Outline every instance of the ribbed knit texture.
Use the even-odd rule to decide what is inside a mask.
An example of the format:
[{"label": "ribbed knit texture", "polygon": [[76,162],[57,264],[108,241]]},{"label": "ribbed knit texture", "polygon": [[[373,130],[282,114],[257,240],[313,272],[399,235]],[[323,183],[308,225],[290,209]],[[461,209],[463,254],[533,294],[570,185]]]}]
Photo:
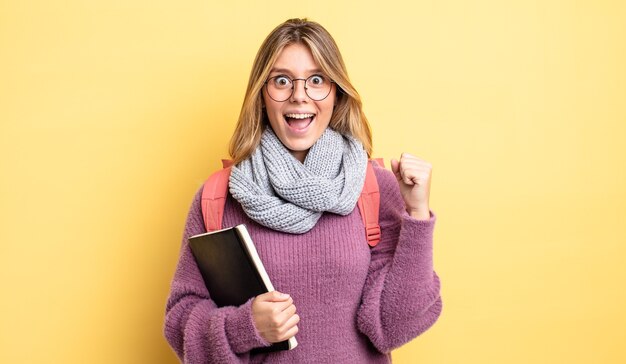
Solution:
[{"label": "ribbed knit texture", "polygon": [[250,157],[232,168],[229,184],[230,193],[241,205],[248,216],[262,225],[278,231],[301,234],[311,230],[325,211],[346,216],[353,211],[364,184],[367,160],[367,155],[361,143],[354,138],[342,135],[328,127],[308,152],[304,164],[297,160],[282,143],[271,128],[266,128],[261,138],[260,145]]},{"label": "ribbed knit texture", "polygon": [[259,254],[276,289],[292,296],[301,319],[297,336],[298,347],[290,351],[250,355],[250,349],[268,344],[256,333],[251,314],[251,301],[239,307],[217,308],[211,300],[187,243],[188,237],[205,231],[201,213],[199,190],[191,206],[184,234],[180,258],[167,304],[164,331],[168,341],[183,362],[191,363],[389,363],[391,350],[406,343],[431,327],[439,316],[442,308],[439,279],[433,270],[432,250],[435,215],[431,212],[430,220],[422,221],[412,219],[406,212],[395,178],[391,172],[374,167],[381,193],[380,222],[382,232],[381,242],[371,250],[365,239],[363,226],[358,209],[346,216],[324,213],[313,229],[302,235],[281,233],[262,226],[250,219],[235,200],[229,197],[225,207],[224,227],[246,223]]}]

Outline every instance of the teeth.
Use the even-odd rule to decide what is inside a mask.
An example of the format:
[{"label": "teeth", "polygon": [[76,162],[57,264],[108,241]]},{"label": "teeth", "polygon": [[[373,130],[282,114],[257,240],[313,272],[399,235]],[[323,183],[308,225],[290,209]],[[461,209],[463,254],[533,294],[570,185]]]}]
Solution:
[{"label": "teeth", "polygon": [[291,118],[297,119],[301,119],[310,118],[314,116],[316,114],[295,114],[291,113],[293,114],[287,114],[284,116]]}]

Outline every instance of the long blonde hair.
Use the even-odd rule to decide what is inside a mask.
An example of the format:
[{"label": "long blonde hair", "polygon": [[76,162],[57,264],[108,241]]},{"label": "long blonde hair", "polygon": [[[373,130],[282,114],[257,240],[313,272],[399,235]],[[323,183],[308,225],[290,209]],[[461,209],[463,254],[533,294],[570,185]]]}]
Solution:
[{"label": "long blonde hair", "polygon": [[251,72],[245,96],[236,128],[230,141],[229,152],[234,163],[247,159],[259,145],[261,136],[264,129],[268,124],[267,116],[263,110],[262,89],[273,65],[284,47],[291,44],[299,43],[308,47],[314,59],[320,66],[323,72],[333,80],[338,87],[335,105],[329,126],[341,134],[353,136],[362,143],[367,154],[371,157],[372,147],[372,139],[370,127],[366,117],[363,112],[360,96],[349,80],[346,68],[337,45],[328,31],[319,24],[305,19],[289,19],[277,27],[269,34],[262,44],[255,58]]}]

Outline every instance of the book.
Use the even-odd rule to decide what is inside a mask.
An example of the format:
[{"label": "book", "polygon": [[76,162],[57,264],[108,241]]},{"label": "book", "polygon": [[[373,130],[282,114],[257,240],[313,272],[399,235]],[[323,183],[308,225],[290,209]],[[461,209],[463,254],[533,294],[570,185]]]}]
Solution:
[{"label": "book", "polygon": [[[218,307],[231,306],[240,306],[253,297],[275,290],[259,256],[245,225],[241,224],[233,227],[192,236],[188,239],[190,247],[211,297]],[[293,337],[288,340],[262,348],[255,348],[253,352],[263,352],[283,350],[291,350],[297,346],[297,340]]]}]

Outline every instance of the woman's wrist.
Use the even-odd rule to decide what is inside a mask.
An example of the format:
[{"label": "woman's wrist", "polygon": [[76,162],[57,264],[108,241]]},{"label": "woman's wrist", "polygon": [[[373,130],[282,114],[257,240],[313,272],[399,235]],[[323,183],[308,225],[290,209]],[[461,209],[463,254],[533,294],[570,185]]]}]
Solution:
[{"label": "woman's wrist", "polygon": [[419,220],[429,220],[430,218],[430,210],[428,206],[423,206],[413,209],[407,209],[408,214],[413,218]]}]

